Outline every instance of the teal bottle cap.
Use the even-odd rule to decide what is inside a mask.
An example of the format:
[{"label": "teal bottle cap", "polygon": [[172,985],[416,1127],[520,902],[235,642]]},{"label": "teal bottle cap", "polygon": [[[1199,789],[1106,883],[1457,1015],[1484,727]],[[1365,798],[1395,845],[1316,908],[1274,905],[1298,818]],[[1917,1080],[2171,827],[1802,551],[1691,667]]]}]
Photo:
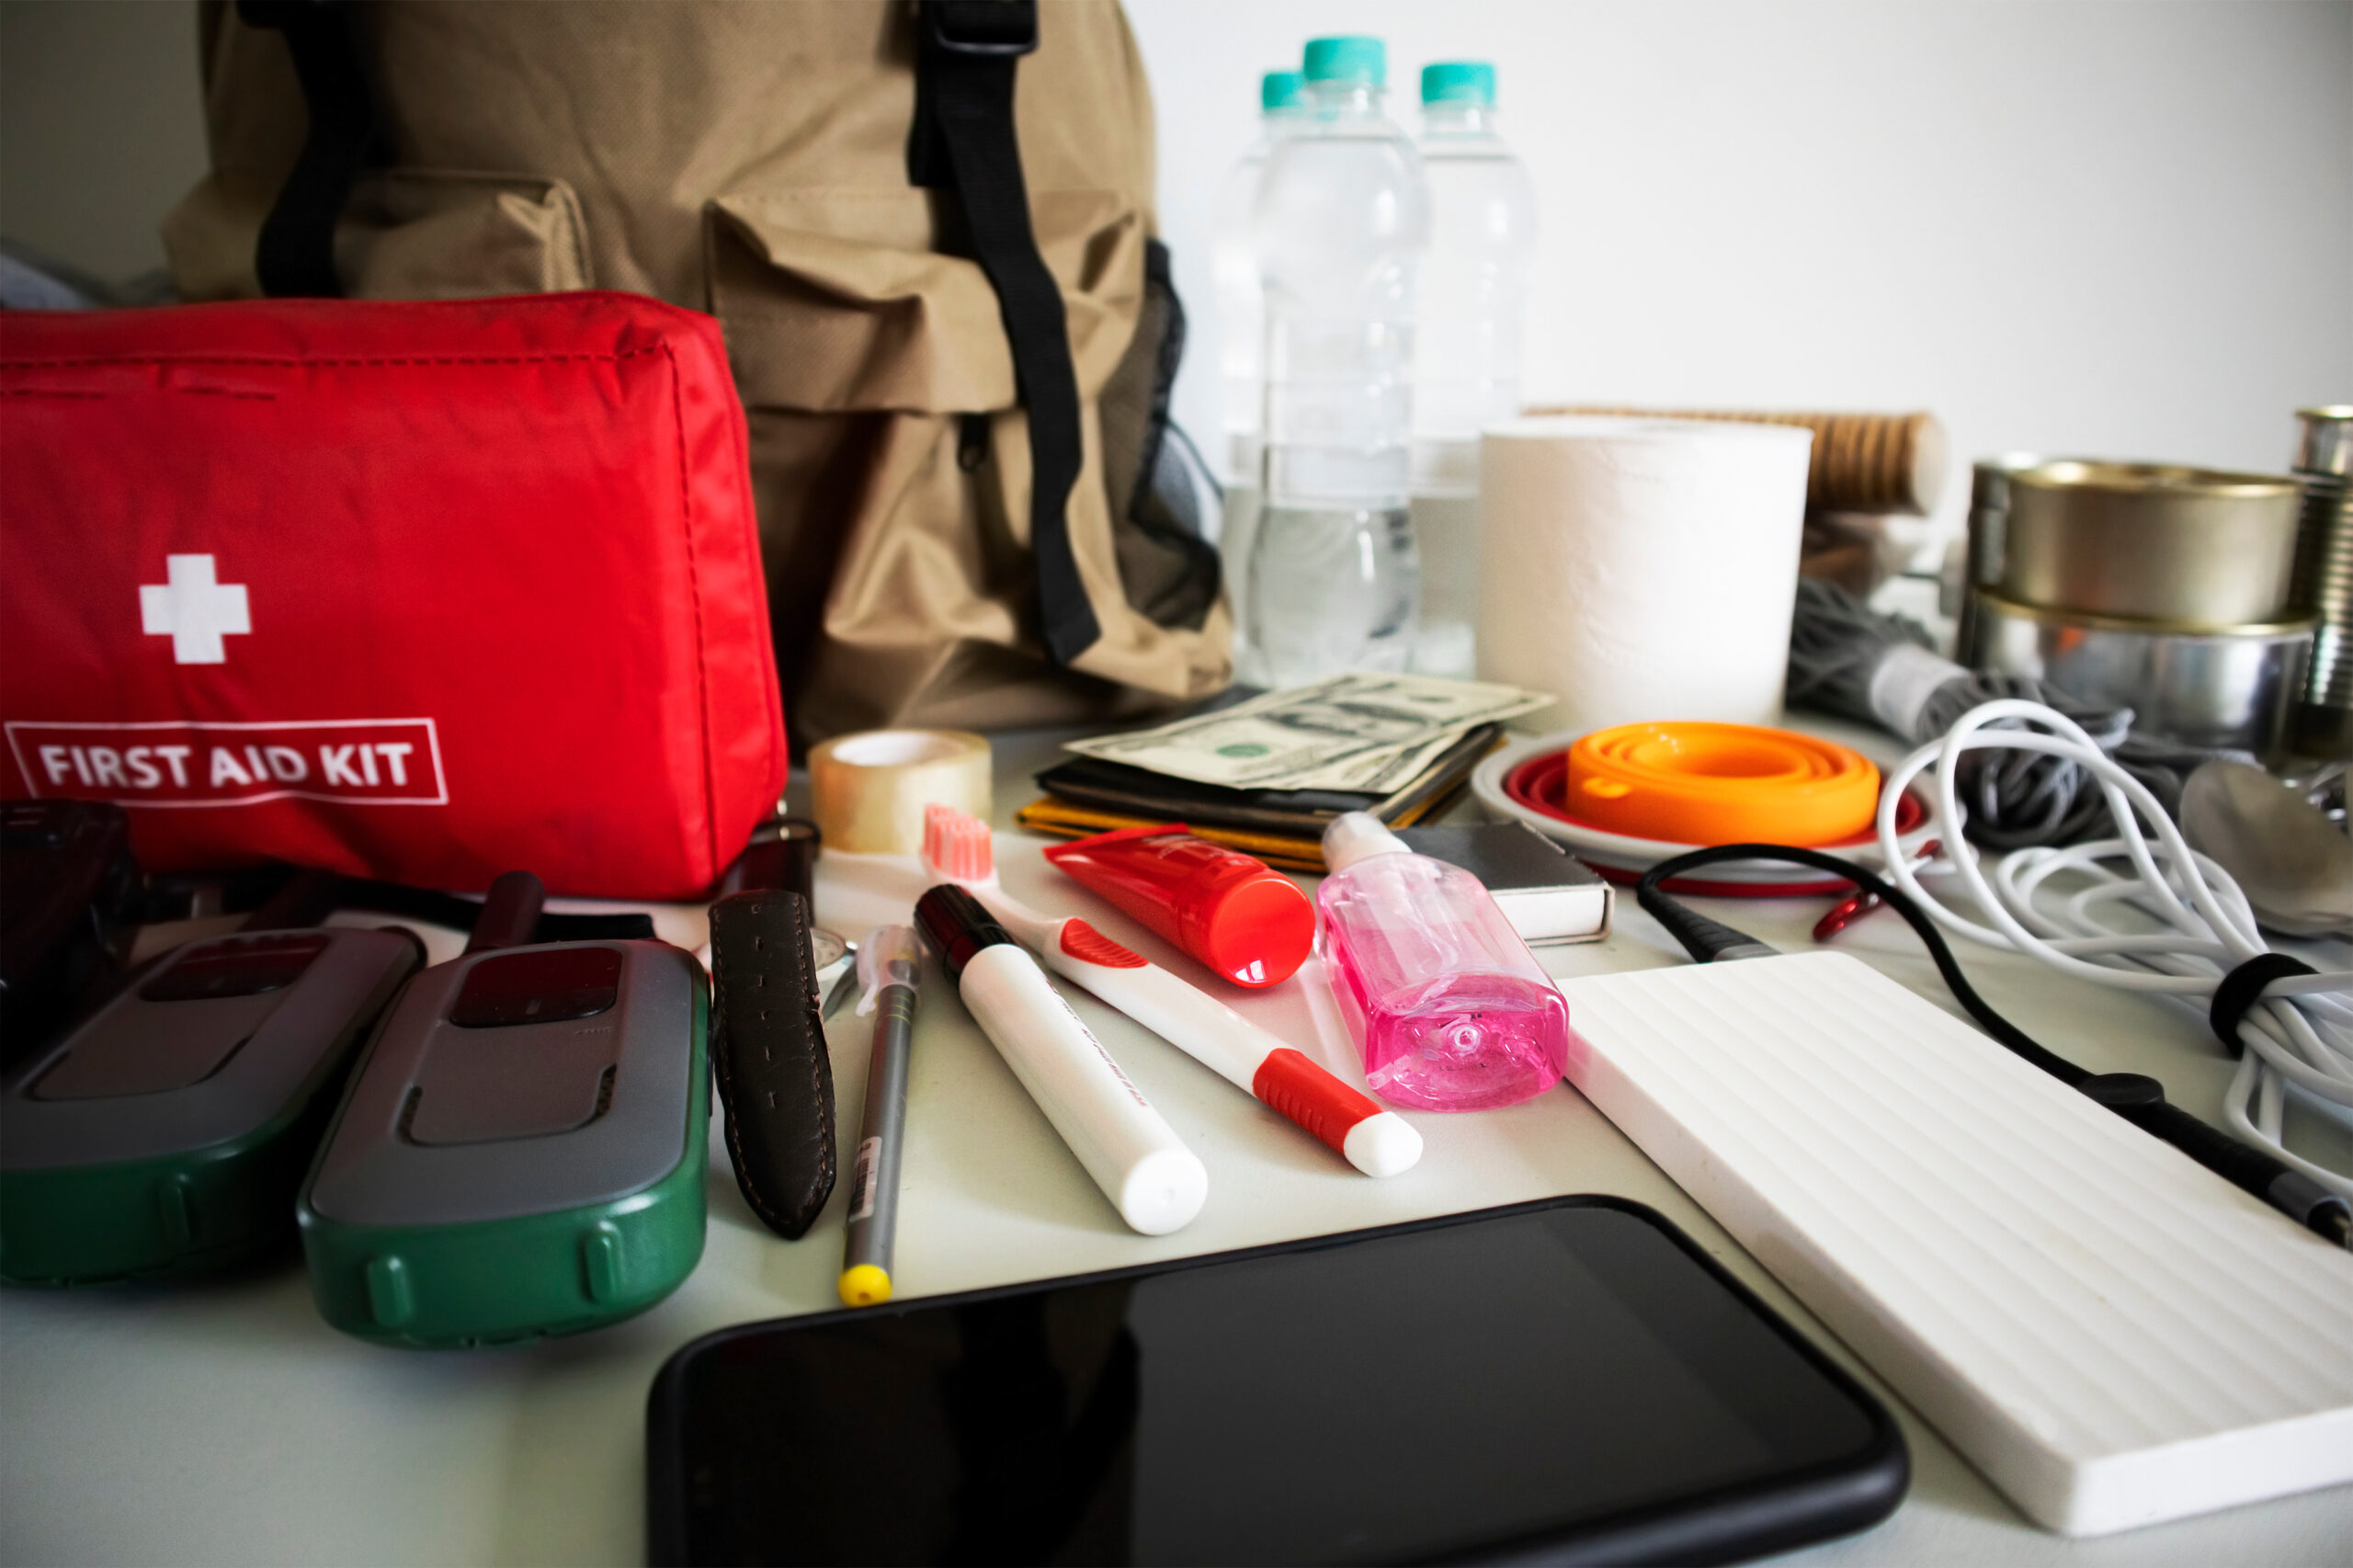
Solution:
[{"label": "teal bottle cap", "polygon": [[1261,79],[1261,105],[1263,110],[1271,111],[1298,107],[1304,99],[1305,77],[1298,71],[1282,70],[1267,72]]},{"label": "teal bottle cap", "polygon": [[1495,73],[1493,64],[1483,62],[1450,62],[1425,65],[1420,77],[1420,99],[1425,105],[1449,102],[1463,102],[1493,107],[1495,101]]},{"label": "teal bottle cap", "polygon": [[1306,82],[1363,83],[1375,86],[1386,85],[1385,45],[1380,39],[1358,36],[1318,38],[1305,44],[1302,70]]}]

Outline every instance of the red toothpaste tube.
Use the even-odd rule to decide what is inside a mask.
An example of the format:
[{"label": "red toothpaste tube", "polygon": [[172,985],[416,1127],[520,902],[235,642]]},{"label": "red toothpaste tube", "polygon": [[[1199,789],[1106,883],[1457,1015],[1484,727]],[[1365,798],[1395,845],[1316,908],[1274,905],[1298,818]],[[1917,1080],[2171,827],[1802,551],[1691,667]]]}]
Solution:
[{"label": "red toothpaste tube", "polygon": [[1180,824],[1122,829],[1046,847],[1041,851],[1049,862],[1226,979],[1250,989],[1278,984],[1297,971],[1313,947],[1315,919],[1313,904],[1294,882],[1256,859],[1191,835]]}]

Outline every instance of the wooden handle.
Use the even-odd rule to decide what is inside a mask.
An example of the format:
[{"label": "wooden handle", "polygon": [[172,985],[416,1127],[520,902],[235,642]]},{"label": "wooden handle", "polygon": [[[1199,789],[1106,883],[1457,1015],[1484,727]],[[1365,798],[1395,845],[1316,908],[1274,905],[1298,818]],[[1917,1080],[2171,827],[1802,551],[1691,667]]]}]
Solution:
[{"label": "wooden handle", "polygon": [[1627,415],[1768,424],[1804,427],[1814,431],[1808,482],[1808,505],[1816,510],[1876,514],[1900,513],[1924,515],[1932,510],[1942,492],[1947,473],[1947,441],[1941,423],[1931,413],[1884,414],[1673,410],[1587,406],[1559,406],[1527,409],[1529,415]]}]

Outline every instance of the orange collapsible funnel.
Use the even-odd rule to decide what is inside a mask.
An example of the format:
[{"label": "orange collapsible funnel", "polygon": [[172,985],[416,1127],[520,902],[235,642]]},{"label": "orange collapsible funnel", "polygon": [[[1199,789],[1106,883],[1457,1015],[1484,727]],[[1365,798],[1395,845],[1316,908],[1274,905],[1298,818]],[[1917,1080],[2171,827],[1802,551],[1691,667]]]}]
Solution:
[{"label": "orange collapsible funnel", "polygon": [[1712,722],[1641,722],[1596,732],[1578,740],[1568,751],[1564,808],[1574,817],[1606,831],[1692,846],[1757,841],[1802,846],[1823,845],[1856,834],[1873,819],[1881,778],[1872,763],[1848,748],[1802,733],[1774,729]]}]

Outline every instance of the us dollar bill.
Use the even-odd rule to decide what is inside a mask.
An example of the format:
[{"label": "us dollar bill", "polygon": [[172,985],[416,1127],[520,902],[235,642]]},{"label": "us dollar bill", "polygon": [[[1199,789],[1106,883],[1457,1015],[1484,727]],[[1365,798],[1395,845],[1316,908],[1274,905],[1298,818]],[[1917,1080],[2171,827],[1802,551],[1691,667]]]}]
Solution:
[{"label": "us dollar bill", "polygon": [[1548,703],[1550,697],[1508,686],[1414,676],[1358,674],[1338,676],[1151,730],[1070,742],[1066,750],[1199,782],[1240,789],[1329,789],[1384,793],[1404,784],[1470,726],[1510,718]]},{"label": "us dollar bill", "polygon": [[1391,794],[1421,773],[1461,737],[1464,726],[1443,732],[1425,743],[1366,755],[1339,765],[1295,787],[1360,791],[1382,795]]}]

